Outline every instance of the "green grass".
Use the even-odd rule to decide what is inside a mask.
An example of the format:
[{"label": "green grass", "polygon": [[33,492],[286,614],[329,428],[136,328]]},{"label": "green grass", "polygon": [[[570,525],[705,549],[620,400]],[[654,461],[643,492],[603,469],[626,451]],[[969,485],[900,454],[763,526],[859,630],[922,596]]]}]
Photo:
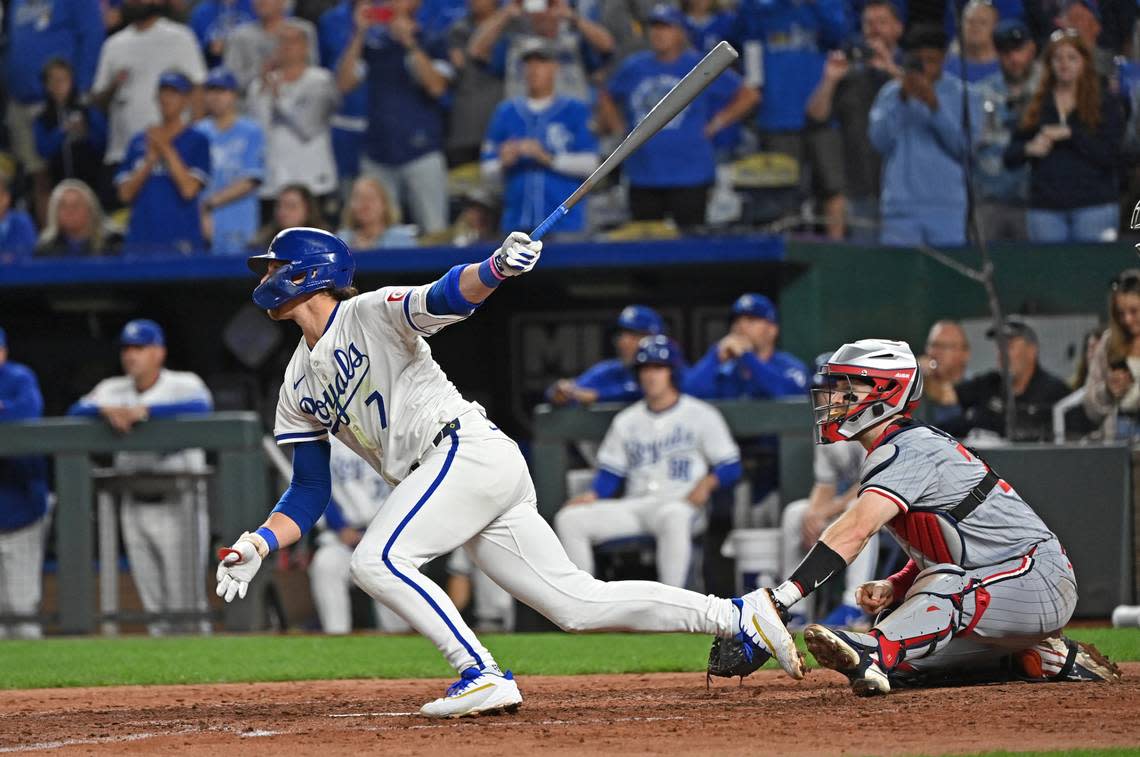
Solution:
[{"label": "green grass", "polygon": [[[147,637],[50,639],[32,642],[0,641],[0,689],[138,684],[202,683],[365,678],[403,678],[448,677],[453,674],[434,647],[420,637],[367,636],[331,637],[289,635],[283,636],[228,636],[152,639]],[[538,634],[488,635],[483,639],[497,659],[521,675],[567,675],[601,673],[694,672],[703,671],[710,641],[703,636],[602,634],[576,636],[554,633]],[[1140,632],[1133,629],[1072,629],[1072,636],[1094,643],[1115,660],[1140,661]]]},{"label": "green grass", "polygon": [[1123,757],[1135,755],[1140,755],[1140,747],[1121,747],[1117,748],[1066,750],[1034,751],[1026,752],[992,751],[959,756],[962,757],[1033,757],[1039,755],[1043,757]]}]

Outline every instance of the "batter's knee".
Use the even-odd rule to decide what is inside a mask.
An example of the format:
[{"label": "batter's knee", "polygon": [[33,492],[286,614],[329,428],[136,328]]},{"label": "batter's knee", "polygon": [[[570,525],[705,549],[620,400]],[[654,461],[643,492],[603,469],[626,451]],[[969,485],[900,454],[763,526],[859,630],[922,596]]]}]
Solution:
[{"label": "batter's knee", "polygon": [[351,557],[349,569],[352,580],[358,587],[374,597],[382,595],[390,584],[398,580],[387,566],[379,553],[357,549]]}]

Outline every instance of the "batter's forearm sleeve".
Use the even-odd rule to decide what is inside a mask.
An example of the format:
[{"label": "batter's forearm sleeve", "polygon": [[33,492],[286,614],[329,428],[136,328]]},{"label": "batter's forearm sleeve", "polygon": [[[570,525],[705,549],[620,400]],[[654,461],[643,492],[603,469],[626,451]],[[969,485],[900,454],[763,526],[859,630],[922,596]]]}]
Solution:
[{"label": "batter's forearm sleeve", "polygon": [[285,515],[295,522],[303,535],[309,531],[324,512],[331,499],[331,480],[330,463],[331,445],[327,440],[294,443],[293,471],[290,485],[277,504],[273,511]]},{"label": "batter's forearm sleeve", "polygon": [[452,268],[429,288],[426,299],[428,312],[434,315],[458,315],[465,316],[469,315],[478,307],[479,303],[470,303],[463,295],[460,289],[460,276],[467,265],[457,265]]},{"label": "batter's forearm sleeve", "polygon": [[915,580],[920,571],[915,561],[911,558],[901,570],[896,573],[889,576],[887,580],[891,583],[893,591],[895,602],[900,602]]}]

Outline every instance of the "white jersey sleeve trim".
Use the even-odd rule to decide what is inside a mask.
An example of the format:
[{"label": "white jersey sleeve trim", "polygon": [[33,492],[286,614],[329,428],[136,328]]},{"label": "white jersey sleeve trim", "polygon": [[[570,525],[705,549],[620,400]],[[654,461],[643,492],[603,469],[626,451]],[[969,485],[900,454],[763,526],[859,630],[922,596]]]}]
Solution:
[{"label": "white jersey sleeve trim", "polygon": [[310,441],[320,441],[328,438],[328,432],[324,430],[318,431],[313,431],[285,433],[274,435],[274,441],[280,446]]}]

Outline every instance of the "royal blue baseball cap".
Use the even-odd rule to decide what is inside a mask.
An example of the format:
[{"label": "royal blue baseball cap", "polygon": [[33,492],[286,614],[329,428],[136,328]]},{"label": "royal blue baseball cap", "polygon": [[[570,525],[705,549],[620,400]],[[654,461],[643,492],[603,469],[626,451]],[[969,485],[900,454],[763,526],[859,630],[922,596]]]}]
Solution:
[{"label": "royal blue baseball cap", "polygon": [[620,329],[654,335],[664,333],[664,321],[656,311],[648,306],[633,304],[622,309],[617,320],[617,324]]},{"label": "royal blue baseball cap", "polygon": [[205,83],[206,88],[213,89],[220,89],[234,91],[238,90],[238,83],[236,77],[232,71],[223,66],[218,66],[210,70]]},{"label": "royal blue baseball cap", "polygon": [[666,24],[684,28],[685,22],[684,14],[678,9],[672,6],[664,4],[659,4],[654,7],[649,16],[648,21],[649,24]]},{"label": "royal blue baseball cap", "polygon": [[187,76],[181,72],[176,70],[168,70],[161,74],[158,81],[158,88],[161,89],[165,88],[172,89],[184,94],[189,93],[193,86],[191,82]]},{"label": "royal blue baseball cap", "polygon": [[118,340],[119,346],[149,346],[153,345],[164,346],[165,342],[163,330],[155,321],[148,319],[135,319],[127,323],[123,328]]},{"label": "royal blue baseball cap", "polygon": [[771,300],[764,295],[753,293],[742,294],[733,304],[732,311],[733,317],[745,315],[761,318],[775,323],[779,322],[777,309]]}]

